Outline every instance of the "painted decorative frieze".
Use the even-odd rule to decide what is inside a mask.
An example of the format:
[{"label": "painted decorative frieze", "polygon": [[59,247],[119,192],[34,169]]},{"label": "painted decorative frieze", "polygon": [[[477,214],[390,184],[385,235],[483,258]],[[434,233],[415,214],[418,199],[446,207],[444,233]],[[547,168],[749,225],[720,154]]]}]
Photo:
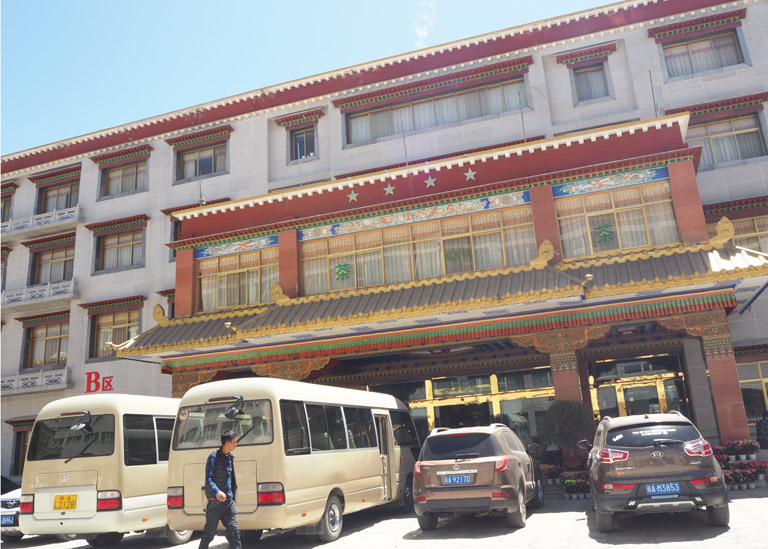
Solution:
[{"label": "painted decorative frieze", "polygon": [[663,167],[651,169],[636,171],[603,176],[598,178],[586,179],[559,185],[553,185],[553,195],[555,199],[560,198],[610,190],[623,187],[659,181],[668,180],[669,178],[668,168]]},{"label": "painted decorative frieze", "polygon": [[195,260],[254,251],[278,245],[278,239],[277,235],[272,235],[263,237],[233,242],[229,242],[203,248],[195,249]]}]

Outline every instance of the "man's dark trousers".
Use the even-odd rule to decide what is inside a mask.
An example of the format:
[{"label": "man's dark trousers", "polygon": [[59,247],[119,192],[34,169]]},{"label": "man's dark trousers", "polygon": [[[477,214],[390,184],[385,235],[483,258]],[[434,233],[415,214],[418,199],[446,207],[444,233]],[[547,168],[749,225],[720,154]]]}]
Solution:
[{"label": "man's dark trousers", "polygon": [[230,498],[223,502],[208,502],[206,509],[206,521],[199,547],[199,549],[207,549],[211,541],[214,539],[219,521],[222,522],[226,530],[226,537],[229,543],[231,549],[241,549],[240,535],[238,526],[236,520],[236,512],[234,503]]}]

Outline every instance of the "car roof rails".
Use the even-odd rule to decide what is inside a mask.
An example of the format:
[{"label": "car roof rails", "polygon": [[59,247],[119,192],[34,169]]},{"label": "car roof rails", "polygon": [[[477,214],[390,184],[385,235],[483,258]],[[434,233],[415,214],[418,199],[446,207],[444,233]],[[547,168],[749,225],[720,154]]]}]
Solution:
[{"label": "car roof rails", "polygon": [[602,420],[604,421],[605,420],[610,420],[613,418],[610,416],[607,415],[603,416]]},{"label": "car roof rails", "polygon": [[447,427],[437,427],[433,429],[432,429],[429,436],[431,436],[440,432],[441,432],[449,430],[451,429]]},{"label": "car roof rails", "polygon": [[489,427],[502,428],[507,428],[508,426],[502,423],[493,423],[489,425],[491,426]]},{"label": "car roof rails", "polygon": [[668,413],[677,415],[682,416],[684,417],[682,413],[678,410],[669,410]]}]

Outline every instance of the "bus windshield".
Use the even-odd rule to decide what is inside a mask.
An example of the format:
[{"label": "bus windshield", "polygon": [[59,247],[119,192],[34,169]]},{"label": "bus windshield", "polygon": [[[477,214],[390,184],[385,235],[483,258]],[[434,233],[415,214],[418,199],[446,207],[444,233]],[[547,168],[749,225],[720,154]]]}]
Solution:
[{"label": "bus windshield", "polygon": [[226,418],[225,413],[232,406],[234,402],[219,402],[208,404],[188,406],[180,408],[174,431],[172,444],[174,450],[180,450],[202,448],[215,448],[221,446],[220,436],[223,431],[230,429],[234,431],[238,438],[238,445],[270,444],[273,439],[273,424],[270,400],[250,400],[234,403],[240,411],[233,419]]},{"label": "bus windshield", "polygon": [[114,450],[115,416],[110,414],[89,416],[81,428],[73,430],[73,426],[83,421],[82,417],[75,416],[37,421],[34,426],[28,450],[27,460],[33,461],[38,460],[65,459],[112,455]]}]

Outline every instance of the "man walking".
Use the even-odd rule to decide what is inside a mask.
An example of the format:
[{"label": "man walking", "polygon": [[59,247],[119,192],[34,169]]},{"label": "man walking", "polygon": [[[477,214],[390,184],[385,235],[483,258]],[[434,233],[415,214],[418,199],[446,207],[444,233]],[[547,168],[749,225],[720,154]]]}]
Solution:
[{"label": "man walking", "polygon": [[234,467],[234,456],[232,452],[237,445],[237,437],[232,430],[224,430],[221,435],[221,448],[211,453],[206,461],[205,486],[205,491],[208,501],[206,508],[206,522],[198,549],[208,549],[210,542],[214,539],[219,521],[223,523],[226,530],[226,536],[231,549],[241,549],[240,534],[236,519],[236,512],[234,503],[237,486]]}]

